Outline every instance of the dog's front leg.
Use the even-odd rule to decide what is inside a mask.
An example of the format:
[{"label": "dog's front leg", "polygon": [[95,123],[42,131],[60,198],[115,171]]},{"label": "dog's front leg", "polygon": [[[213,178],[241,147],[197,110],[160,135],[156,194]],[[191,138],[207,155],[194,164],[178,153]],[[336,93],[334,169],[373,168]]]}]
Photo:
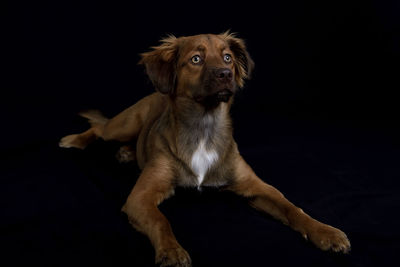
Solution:
[{"label": "dog's front leg", "polygon": [[282,193],[272,186],[267,184],[260,179],[256,175],[247,163],[243,160],[241,156],[237,155],[235,162],[235,181],[228,189],[236,193],[249,199],[251,205],[257,209],[267,213],[271,215],[302,234],[305,239],[309,239],[318,247],[323,250],[332,250],[336,252],[342,252],[347,253],[350,249],[350,243],[344,232],[338,229],[320,222],[312,218],[285,198]]},{"label": "dog's front leg", "polygon": [[176,266],[187,267],[191,266],[191,260],[188,253],[183,249],[177,241],[172,231],[172,229],[167,219],[160,211],[157,206],[164,200],[174,193],[174,188],[172,184],[173,174],[170,163],[164,158],[160,157],[152,162],[147,163],[137,182],[122,209],[128,216],[131,224],[139,231],[148,236],[155,249],[156,257],[156,263],[162,266]]}]

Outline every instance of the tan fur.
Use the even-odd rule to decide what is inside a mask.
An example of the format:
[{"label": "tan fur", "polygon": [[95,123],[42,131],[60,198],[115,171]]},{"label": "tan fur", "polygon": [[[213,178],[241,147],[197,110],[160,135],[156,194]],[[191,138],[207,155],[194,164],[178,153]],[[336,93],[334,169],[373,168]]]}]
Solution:
[{"label": "tan fur", "polygon": [[[253,63],[242,40],[228,33],[218,35],[200,35],[176,38],[172,36],[162,40],[162,44],[143,54],[140,63],[145,65],[147,73],[158,92],[144,98],[110,120],[106,119],[98,112],[93,111],[82,113],[91,122],[91,128],[85,132],[64,137],[60,142],[61,147],[85,148],[87,144],[98,138],[127,142],[137,139],[136,158],[142,173],[122,209],[127,215],[132,225],[139,231],[148,236],[156,251],[156,262],[163,266],[192,266],[189,254],[179,245],[168,221],[156,207],[164,200],[173,195],[175,186],[224,186],[229,190],[249,199],[250,204],[257,209],[267,213],[299,232],[321,249],[345,252],[350,251],[350,242],[342,231],[317,221],[306,214],[285,198],[277,189],[260,180],[240,155],[233,137],[229,111],[232,101],[231,94],[244,85],[244,80],[250,77]],[[191,168],[191,160],[200,143],[204,146],[205,151],[211,151],[218,157],[207,168],[206,174],[200,185],[195,173]],[[123,147],[119,154],[124,158],[132,152],[131,148]],[[198,55],[202,59],[201,64],[194,63],[193,57]]]}]

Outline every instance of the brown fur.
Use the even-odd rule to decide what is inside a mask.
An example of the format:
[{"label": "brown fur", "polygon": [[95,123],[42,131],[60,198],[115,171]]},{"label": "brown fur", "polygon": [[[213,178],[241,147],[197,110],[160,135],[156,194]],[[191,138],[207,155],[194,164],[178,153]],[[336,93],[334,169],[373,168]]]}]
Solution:
[{"label": "brown fur", "polygon": [[[60,147],[75,147],[83,149],[89,143],[97,138],[126,142],[137,138],[136,158],[142,173],[122,209],[127,215],[132,225],[139,231],[148,236],[156,251],[156,262],[164,266],[191,266],[190,256],[178,243],[167,220],[157,207],[164,200],[173,195],[175,186],[195,187],[200,186],[224,186],[229,190],[249,199],[251,205],[257,209],[271,215],[302,234],[304,238],[309,239],[320,249],[347,253],[350,249],[350,243],[344,233],[340,230],[319,222],[306,214],[285,198],[278,190],[262,181],[252,170],[242,158],[233,139],[229,110],[232,103],[231,95],[244,85],[244,80],[248,78],[254,65],[242,40],[228,33],[217,35],[200,35],[176,38],[172,36],[162,40],[162,44],[143,54],[140,63],[145,65],[149,77],[158,92],[144,98],[110,120],[106,119],[98,112],[87,112],[80,114],[88,119],[92,127],[84,133],[66,136],[60,142]],[[203,181],[199,184],[198,176],[192,165],[193,154],[203,141],[205,151],[213,151],[219,156],[206,171]],[[126,158],[133,151],[128,147],[123,147],[119,154]]]}]

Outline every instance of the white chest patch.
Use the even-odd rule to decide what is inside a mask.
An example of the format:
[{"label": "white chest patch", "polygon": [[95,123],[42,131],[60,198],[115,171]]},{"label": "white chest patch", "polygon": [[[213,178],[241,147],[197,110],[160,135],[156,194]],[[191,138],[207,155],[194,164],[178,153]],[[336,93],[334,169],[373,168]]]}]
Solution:
[{"label": "white chest patch", "polygon": [[207,172],[211,167],[218,159],[218,153],[214,150],[207,150],[205,144],[206,143],[202,140],[199,144],[195,152],[193,153],[191,161],[191,167],[193,171],[197,176],[199,186],[201,185]]}]

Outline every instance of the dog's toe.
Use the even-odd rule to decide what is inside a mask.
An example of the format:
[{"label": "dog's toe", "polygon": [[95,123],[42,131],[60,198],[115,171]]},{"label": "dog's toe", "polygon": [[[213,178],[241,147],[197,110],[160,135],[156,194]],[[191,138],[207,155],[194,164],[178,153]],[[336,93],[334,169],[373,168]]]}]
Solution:
[{"label": "dog's toe", "polygon": [[317,228],[312,230],[308,235],[310,239],[316,246],[325,251],[330,250],[337,252],[348,253],[351,248],[350,242],[345,233],[338,229],[328,225],[321,224]]}]

